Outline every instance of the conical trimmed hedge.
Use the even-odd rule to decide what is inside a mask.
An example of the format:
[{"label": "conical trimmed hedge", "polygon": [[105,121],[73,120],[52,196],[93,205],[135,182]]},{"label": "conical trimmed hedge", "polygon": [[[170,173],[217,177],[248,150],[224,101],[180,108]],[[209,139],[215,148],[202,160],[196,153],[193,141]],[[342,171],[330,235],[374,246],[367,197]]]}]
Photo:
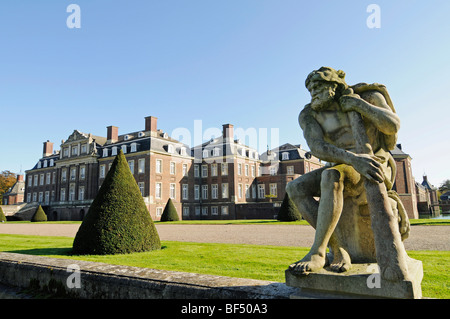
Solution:
[{"label": "conical trimmed hedge", "polygon": [[31,222],[43,222],[47,221],[47,216],[44,211],[41,205],[39,205],[39,206],[35,212],[31,219]]},{"label": "conical trimmed hedge", "polygon": [[175,207],[170,197],[166,205],[160,220],[161,222],[170,221],[178,221],[179,219],[179,217]]},{"label": "conical trimmed hedge", "polygon": [[113,163],[96,197],[90,207],[77,233],[73,243],[73,254],[93,254],[97,255],[116,254],[155,250],[161,248],[160,239],[155,226],[142,197],[138,186],[130,170],[123,152],[120,150]]},{"label": "conical trimmed hedge", "polygon": [[5,215],[4,214],[2,207],[0,205],[0,222],[6,222],[7,220]]},{"label": "conical trimmed hedge", "polygon": [[282,221],[292,221],[301,220],[302,217],[296,206],[286,193],[279,211],[277,218],[277,220]]}]

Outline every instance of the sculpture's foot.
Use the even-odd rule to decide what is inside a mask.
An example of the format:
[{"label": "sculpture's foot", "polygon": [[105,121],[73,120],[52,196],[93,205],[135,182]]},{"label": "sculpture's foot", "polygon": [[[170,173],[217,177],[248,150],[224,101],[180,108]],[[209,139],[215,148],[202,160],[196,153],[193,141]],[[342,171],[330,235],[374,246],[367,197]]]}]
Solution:
[{"label": "sculpture's foot", "polygon": [[342,248],[338,248],[338,249],[333,250],[334,257],[333,260],[330,265],[330,269],[331,271],[341,273],[339,272],[344,272],[348,271],[351,267],[351,259],[349,255],[346,250]]},{"label": "sculpture's foot", "polygon": [[304,273],[317,271],[321,269],[325,266],[326,262],[326,260],[325,256],[321,256],[317,254],[311,254],[311,252],[304,257],[304,258],[297,262],[290,265],[289,268],[291,272],[299,274]]}]

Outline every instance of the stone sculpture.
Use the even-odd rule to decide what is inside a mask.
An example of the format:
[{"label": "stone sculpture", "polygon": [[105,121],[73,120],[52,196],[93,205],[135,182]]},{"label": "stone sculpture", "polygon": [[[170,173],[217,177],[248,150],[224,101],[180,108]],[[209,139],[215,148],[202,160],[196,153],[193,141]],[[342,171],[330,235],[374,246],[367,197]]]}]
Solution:
[{"label": "stone sculpture", "polygon": [[323,67],[308,74],[305,84],[311,95],[311,102],[304,107],[299,116],[299,123],[312,154],[328,163],[323,167],[308,173],[289,183],[286,190],[289,196],[294,202],[302,215],[316,230],[314,242],[309,253],[299,261],[290,265],[288,271],[295,275],[319,272],[326,266],[333,272],[347,272],[354,263],[378,263],[381,278],[390,281],[401,281],[408,280],[408,257],[403,244],[409,233],[409,221],[404,208],[397,194],[392,189],[396,173],[396,165],[389,151],[393,149],[396,143],[400,122],[385,85],[361,83],[350,87],[345,81],[345,72],[327,67]]}]

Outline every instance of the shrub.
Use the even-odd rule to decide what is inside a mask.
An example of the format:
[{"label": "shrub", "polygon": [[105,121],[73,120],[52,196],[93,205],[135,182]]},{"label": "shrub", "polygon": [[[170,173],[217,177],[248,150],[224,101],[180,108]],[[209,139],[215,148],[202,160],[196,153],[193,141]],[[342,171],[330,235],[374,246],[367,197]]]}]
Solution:
[{"label": "shrub", "polygon": [[72,253],[81,255],[85,254],[102,255],[149,251],[161,248],[160,239],[155,226],[142,197],[138,186],[130,170],[123,152],[120,150],[113,163],[98,193],[90,207],[74,239]]},{"label": "shrub", "polygon": [[277,218],[280,221],[292,221],[301,220],[301,215],[293,201],[289,198],[288,194],[286,193],[279,211]]},{"label": "shrub", "polygon": [[171,199],[172,198],[169,198],[162,215],[160,221],[164,222],[167,221],[178,221],[179,219],[179,217],[176,209]]},{"label": "shrub", "polygon": [[31,219],[31,222],[43,222],[47,221],[47,216],[44,211],[41,205],[39,205]]},{"label": "shrub", "polygon": [[6,220],[7,220],[5,215],[4,214],[2,207],[0,205],[0,222],[6,222]]}]

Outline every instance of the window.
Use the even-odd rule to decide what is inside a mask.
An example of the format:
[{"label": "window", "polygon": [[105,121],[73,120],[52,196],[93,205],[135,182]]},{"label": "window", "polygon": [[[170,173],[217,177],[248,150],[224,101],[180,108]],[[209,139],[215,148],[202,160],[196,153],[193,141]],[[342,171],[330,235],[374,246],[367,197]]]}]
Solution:
[{"label": "window", "polygon": [[221,163],[221,175],[224,176],[228,175],[228,163]]},{"label": "window", "polygon": [[46,159],[43,163],[44,163],[43,166],[45,169],[48,165],[48,163]]},{"label": "window", "polygon": [[256,176],[261,176],[262,174],[262,168],[260,165],[258,168],[258,175]]},{"label": "window", "polygon": [[187,155],[187,151],[185,147],[181,147],[180,150],[180,155],[185,156]]},{"label": "window", "polygon": [[221,206],[221,215],[228,215],[228,206]]},{"label": "window", "polygon": [[42,168],[42,165],[40,161],[39,161],[37,165],[37,168]]},{"label": "window", "polygon": [[33,194],[33,202],[36,202],[37,200],[37,194],[35,191]]},{"label": "window", "polygon": [[220,152],[219,148],[214,148],[213,152],[213,156],[219,156]]},{"label": "window", "polygon": [[251,197],[250,194],[250,189],[248,184],[246,184],[245,187],[245,195],[246,199],[249,199]]},{"label": "window", "polygon": [[217,164],[211,164],[211,176],[217,176],[218,174]]},{"label": "window", "polygon": [[105,176],[105,165],[103,164],[104,165],[100,165],[100,178],[104,178]]},{"label": "window", "polygon": [[170,197],[171,199],[175,199],[176,194],[175,189],[176,191],[175,186],[175,185],[176,184],[172,183],[170,185]]},{"label": "window", "polygon": [[52,174],[52,184],[55,184],[56,182],[56,174],[55,170]]},{"label": "window", "polygon": [[44,185],[44,174],[40,174],[39,183],[39,185]]},{"label": "window", "polygon": [[218,197],[218,184],[212,184],[211,187],[212,185],[211,189],[212,187],[211,192],[212,192],[211,194],[211,198],[213,199],[217,199]]},{"label": "window", "polygon": [[273,195],[277,197],[277,185],[276,183],[272,183],[269,185],[270,189],[270,195]]},{"label": "window", "polygon": [[73,181],[76,179],[76,168],[74,167],[75,168],[71,168],[70,171],[70,180]]},{"label": "window", "polygon": [[194,198],[195,200],[199,200],[200,196],[200,186],[198,185],[194,185]]},{"label": "window", "polygon": [[182,172],[183,176],[188,176],[188,171],[187,164],[183,164],[182,167]]},{"label": "window", "polygon": [[31,187],[32,185],[32,176],[28,176],[28,187]]},{"label": "window", "polygon": [[175,171],[176,167],[175,162],[170,162],[170,174],[173,175],[175,174]]},{"label": "window", "polygon": [[271,166],[273,167],[270,167],[270,175],[274,176],[275,175],[276,175],[277,168],[275,166]]},{"label": "window", "polygon": [[203,150],[203,158],[207,158],[209,154],[209,151],[207,150]]},{"label": "window", "polygon": [[104,157],[108,157],[108,149],[106,148],[102,150],[104,151],[103,152],[102,156]]},{"label": "window", "polygon": [[140,173],[140,174],[145,172],[145,159],[139,159],[138,162],[138,173]]},{"label": "window", "polygon": [[200,214],[200,210],[201,212],[200,206],[195,206],[195,216],[199,216]]},{"label": "window", "polygon": [[66,192],[65,188],[62,188],[60,194],[60,201],[65,201],[66,197]]},{"label": "window", "polygon": [[256,170],[255,169],[255,165],[252,165],[251,168],[251,176],[254,177],[255,177],[255,174]]},{"label": "window", "polygon": [[183,209],[183,216],[189,216],[189,207],[188,206],[184,206]]},{"label": "window", "polygon": [[161,216],[163,212],[163,208],[161,207],[157,207],[156,210],[156,215],[157,217],[161,217]]},{"label": "window", "polygon": [[242,164],[240,163],[238,163],[238,175],[241,175],[242,173]]},{"label": "window", "polygon": [[122,145],[121,148],[123,153],[126,154],[127,152],[127,145]]},{"label": "window", "polygon": [[63,152],[64,156],[64,157],[68,157],[69,155],[69,148],[64,148]]},{"label": "window", "polygon": [[83,144],[81,147],[81,153],[87,153],[87,144]]},{"label": "window", "polygon": [[85,179],[85,173],[86,169],[85,166],[81,166],[80,169],[80,179],[83,180]]},{"label": "window", "polygon": [[227,194],[229,194],[228,189],[228,183],[222,183],[222,198],[228,198],[229,195]]},{"label": "window", "polygon": [[50,173],[46,173],[46,182],[47,186],[49,184],[51,184],[51,173],[49,172]]},{"label": "window", "polygon": [[162,173],[162,161],[161,159],[157,159],[156,162],[156,173]]},{"label": "window", "polygon": [[208,185],[202,185],[202,199],[208,199]]},{"label": "window", "polygon": [[207,177],[208,175],[208,167],[205,163],[205,165],[202,165],[202,177]]},{"label": "window", "polygon": [[218,207],[216,206],[212,206],[211,209],[211,215],[218,215]]},{"label": "window", "polygon": [[80,186],[79,189],[78,201],[79,200],[81,201],[84,200],[85,191],[84,186]]},{"label": "window", "polygon": [[293,175],[294,173],[294,166],[287,166],[287,174],[289,175]]},{"label": "window", "polygon": [[54,166],[54,159],[50,159],[50,166]]},{"label": "window", "polygon": [[263,184],[259,184],[258,187],[258,198],[262,199],[265,198],[265,185]]},{"label": "window", "polygon": [[289,153],[287,152],[283,152],[282,155],[282,160],[289,160]]},{"label": "window", "polygon": [[31,193],[27,193],[27,203],[30,203],[31,201]]},{"label": "window", "polygon": [[138,185],[141,195],[144,196],[145,188],[145,183],[143,182],[139,182]]},{"label": "window", "polygon": [[168,152],[170,153],[174,153],[174,146],[172,145],[168,145]]},{"label": "window", "polygon": [[43,196],[43,192],[39,192],[39,197],[38,201],[39,203],[43,203],[43,198],[44,200]]},{"label": "window", "polygon": [[50,201],[50,192],[48,191],[45,192],[45,197],[44,201],[45,205],[49,205]]},{"label": "window", "polygon": [[131,149],[130,152],[136,152],[137,150],[137,144],[136,143],[132,143],[131,145]]},{"label": "window", "polygon": [[34,186],[38,186],[38,180],[39,176],[38,175],[34,175]]},{"label": "window", "polygon": [[203,216],[207,216],[208,214],[208,208],[209,207],[206,206],[202,207],[202,214]]},{"label": "window", "polygon": [[117,155],[117,147],[112,147],[112,151],[111,155],[113,156]]},{"label": "window", "polygon": [[194,165],[194,177],[199,177],[199,165]]},{"label": "window", "polygon": [[238,198],[242,198],[243,192],[242,184],[238,184]]},{"label": "window", "polygon": [[255,199],[256,199],[256,185],[253,184],[251,188],[252,188],[252,198]]},{"label": "window", "polygon": [[69,188],[69,201],[74,201],[75,199],[75,185],[73,184],[71,184]]},{"label": "window", "polygon": [[134,165],[135,161],[134,160],[130,160],[129,162],[128,160],[128,165],[132,174],[134,174]]},{"label": "window", "polygon": [[248,176],[249,174],[249,165],[246,164],[245,167],[245,176]]},{"label": "window", "polygon": [[182,199],[184,200],[188,200],[188,184],[183,184],[182,187]]},{"label": "window", "polygon": [[155,196],[156,198],[160,199],[162,196],[162,183],[156,183]]},{"label": "window", "polygon": [[72,148],[71,152],[73,156],[78,155],[78,147],[72,147]]}]

